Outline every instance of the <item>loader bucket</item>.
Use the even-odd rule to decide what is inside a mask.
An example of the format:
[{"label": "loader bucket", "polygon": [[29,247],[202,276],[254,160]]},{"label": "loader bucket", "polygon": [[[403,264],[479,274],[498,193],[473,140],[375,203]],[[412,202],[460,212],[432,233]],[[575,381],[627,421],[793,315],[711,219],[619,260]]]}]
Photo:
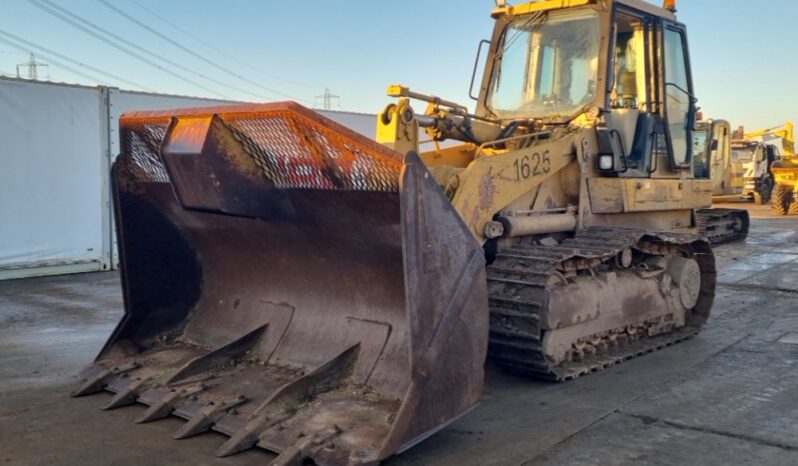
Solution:
[{"label": "loader bucket", "polygon": [[230,437],[216,452],[222,457],[256,446],[278,454],[275,464],[370,465],[413,445],[474,407],[481,393],[488,335],[487,294],[483,251],[417,156],[411,153],[403,157],[295,103],[270,104],[127,114],[121,120],[122,152],[112,171],[125,315],[93,364],[85,369],[75,397],[105,390],[115,393],[105,409],[140,403],[148,406],[139,419],[141,423],[173,415],[188,420],[173,436],[181,439],[213,429]]}]

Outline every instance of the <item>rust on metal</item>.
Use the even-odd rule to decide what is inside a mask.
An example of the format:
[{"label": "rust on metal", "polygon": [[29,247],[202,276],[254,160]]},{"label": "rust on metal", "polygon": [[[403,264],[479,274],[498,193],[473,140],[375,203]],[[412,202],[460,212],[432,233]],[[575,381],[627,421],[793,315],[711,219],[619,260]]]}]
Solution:
[{"label": "rust on metal", "polygon": [[137,422],[150,422],[173,414],[188,421],[174,436],[181,439],[213,429],[231,437],[216,453],[222,457],[255,446],[279,453],[278,462],[312,461],[328,465],[372,464],[416,443],[472,408],[481,394],[488,333],[487,294],[483,251],[416,154],[403,157],[295,103],[282,103],[128,114],[121,119],[122,152],[113,173],[125,315],[94,363],[85,369],[76,396],[106,390],[116,394],[108,409],[136,402],[149,406]]}]

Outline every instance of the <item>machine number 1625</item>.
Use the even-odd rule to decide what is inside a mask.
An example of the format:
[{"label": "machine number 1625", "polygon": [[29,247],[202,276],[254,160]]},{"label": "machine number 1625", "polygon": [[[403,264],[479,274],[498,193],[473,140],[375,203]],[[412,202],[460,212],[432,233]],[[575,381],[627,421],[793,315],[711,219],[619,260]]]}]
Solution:
[{"label": "machine number 1625", "polygon": [[524,180],[533,177],[549,173],[551,169],[551,164],[549,151],[545,151],[541,154],[536,152],[530,155],[526,155],[518,159],[514,163],[514,167],[516,171],[517,181]]}]

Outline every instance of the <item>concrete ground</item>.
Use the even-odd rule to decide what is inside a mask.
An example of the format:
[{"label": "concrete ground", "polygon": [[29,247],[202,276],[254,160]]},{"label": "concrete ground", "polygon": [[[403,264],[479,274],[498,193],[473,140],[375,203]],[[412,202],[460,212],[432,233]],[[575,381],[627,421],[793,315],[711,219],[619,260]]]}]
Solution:
[{"label": "concrete ground", "polygon": [[[754,218],[752,232],[747,243],[717,247],[720,281],[713,316],[700,336],[681,344],[563,385],[517,379],[491,367],[483,400],[477,408],[445,430],[388,463],[394,465],[702,464],[707,465],[746,464],[798,465],[798,218],[772,218],[766,207],[748,205]],[[267,463],[273,456],[261,451],[250,451],[224,460],[212,455],[225,438],[220,435],[208,434],[177,442],[170,436],[183,422],[174,418],[143,425],[132,423],[145,407],[133,406],[106,412],[98,410],[110,394],[73,399],[67,395],[76,383],[75,374],[95,356],[123,312],[117,274],[105,273],[0,282],[0,465],[118,465],[169,464],[242,466]]]}]

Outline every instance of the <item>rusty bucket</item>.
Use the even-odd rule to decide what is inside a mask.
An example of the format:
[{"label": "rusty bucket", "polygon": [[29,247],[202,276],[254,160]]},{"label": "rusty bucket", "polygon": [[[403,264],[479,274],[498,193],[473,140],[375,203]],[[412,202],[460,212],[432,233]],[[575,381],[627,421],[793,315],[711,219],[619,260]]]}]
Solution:
[{"label": "rusty bucket", "polygon": [[105,409],[140,403],[148,406],[138,421],[146,422],[172,415],[188,420],[173,436],[181,439],[213,429],[230,437],[216,453],[223,457],[255,446],[278,453],[276,464],[311,461],[321,465],[373,464],[416,443],[471,409],[481,395],[488,333],[488,319],[484,256],[480,248],[418,157],[413,153],[403,157],[295,103],[280,103],[127,114],[121,120],[122,151],[113,172],[116,217],[125,315],[95,361],[84,370],[75,397],[105,390],[115,393]]}]

